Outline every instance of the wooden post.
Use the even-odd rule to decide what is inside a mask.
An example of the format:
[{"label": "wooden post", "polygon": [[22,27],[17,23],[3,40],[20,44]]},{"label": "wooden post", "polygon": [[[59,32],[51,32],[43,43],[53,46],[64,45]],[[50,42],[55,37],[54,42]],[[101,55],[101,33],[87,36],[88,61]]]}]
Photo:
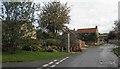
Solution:
[{"label": "wooden post", "polygon": [[70,52],[70,34],[68,32],[68,52]]}]

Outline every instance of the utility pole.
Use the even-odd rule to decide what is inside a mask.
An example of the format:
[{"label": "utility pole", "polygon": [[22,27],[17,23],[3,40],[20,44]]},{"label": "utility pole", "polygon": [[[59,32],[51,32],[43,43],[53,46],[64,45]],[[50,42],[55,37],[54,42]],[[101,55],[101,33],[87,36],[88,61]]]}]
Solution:
[{"label": "utility pole", "polygon": [[118,22],[120,19],[120,0],[118,3]]},{"label": "utility pole", "polygon": [[70,33],[68,31],[68,52],[70,52]]}]

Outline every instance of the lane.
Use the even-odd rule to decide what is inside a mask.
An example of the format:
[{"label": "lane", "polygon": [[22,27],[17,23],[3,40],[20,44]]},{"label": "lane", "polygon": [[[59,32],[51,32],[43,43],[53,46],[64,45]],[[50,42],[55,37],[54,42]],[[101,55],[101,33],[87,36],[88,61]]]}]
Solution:
[{"label": "lane", "polygon": [[116,55],[115,55],[111,52],[114,47],[117,47],[115,45],[105,44],[105,45],[98,47],[90,48],[85,52],[81,54],[77,54],[73,56],[69,57],[70,58],[66,60],[60,64],[55,67],[117,67],[118,65],[118,59]]}]

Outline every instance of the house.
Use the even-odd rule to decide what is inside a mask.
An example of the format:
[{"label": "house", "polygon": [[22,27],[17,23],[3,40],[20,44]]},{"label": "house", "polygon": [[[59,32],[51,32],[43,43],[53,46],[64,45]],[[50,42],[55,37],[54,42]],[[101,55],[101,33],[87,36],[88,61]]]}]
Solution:
[{"label": "house", "polygon": [[[63,33],[62,38],[62,50],[65,51],[72,52],[81,51],[81,45],[83,45],[83,42],[78,39],[77,36],[77,32],[74,30],[69,30],[69,29]],[[80,45],[80,43],[81,43],[81,44]]]},{"label": "house", "polygon": [[62,38],[62,46],[61,46],[63,51],[74,52],[79,51],[83,50],[81,49],[84,48],[87,43],[88,45],[91,44],[93,45],[94,44],[98,42],[99,42],[99,34],[97,26],[94,28],[90,28],[78,29],[76,32],[74,28],[74,30],[70,30],[68,29],[63,33]]},{"label": "house", "polygon": [[89,28],[79,29],[77,30],[77,34],[79,39],[84,41],[88,44],[94,44],[98,42],[99,42],[99,36],[98,27],[97,26],[94,28]]}]

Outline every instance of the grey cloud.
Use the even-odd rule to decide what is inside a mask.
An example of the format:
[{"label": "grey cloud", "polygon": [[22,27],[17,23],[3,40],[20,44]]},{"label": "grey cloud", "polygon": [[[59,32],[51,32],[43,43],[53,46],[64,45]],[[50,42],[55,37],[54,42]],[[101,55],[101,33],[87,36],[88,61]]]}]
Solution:
[{"label": "grey cloud", "polygon": [[[80,28],[91,27],[95,27],[97,24],[99,28],[100,33],[101,32],[110,32],[108,31],[112,30],[112,26],[114,25],[114,20],[116,20],[118,15],[118,5],[117,5],[119,0],[59,0],[63,3],[68,2],[68,5],[71,6],[71,11],[70,16],[71,14],[71,20],[69,25],[68,25],[71,29],[76,28],[76,29]],[[45,2],[50,1],[52,0],[41,0],[41,2]],[[39,0],[34,0],[37,1]]]}]

